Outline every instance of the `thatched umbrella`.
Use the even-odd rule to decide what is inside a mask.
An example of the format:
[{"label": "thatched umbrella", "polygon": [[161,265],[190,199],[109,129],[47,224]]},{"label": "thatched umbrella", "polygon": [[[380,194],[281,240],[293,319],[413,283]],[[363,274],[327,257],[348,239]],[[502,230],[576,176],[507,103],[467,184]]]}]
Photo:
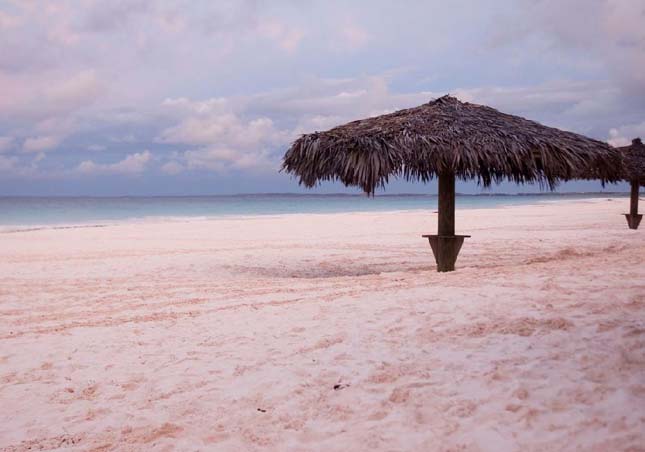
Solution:
[{"label": "thatched umbrella", "polygon": [[523,118],[502,113],[490,107],[462,102],[453,97],[445,96],[420,106],[353,122],[326,131],[303,135],[294,142],[284,157],[283,170],[299,177],[300,183],[310,188],[321,181],[338,180],[349,186],[358,186],[372,196],[376,188],[384,186],[391,176],[426,182],[437,176],[439,180],[438,221],[438,235],[427,235],[436,258],[438,271],[452,271],[465,236],[454,235],[455,177],[468,180],[475,179],[485,186],[506,179],[520,183],[535,182],[553,189],[558,180],[593,177],[606,181],[620,180],[621,164],[620,153],[605,143],[543,125]]},{"label": "thatched umbrella", "polygon": [[638,213],[639,189],[641,185],[645,186],[645,146],[639,137],[633,140],[631,145],[619,148],[623,154],[624,162],[624,179],[630,182],[631,188],[630,213],[625,215],[628,225],[630,229],[637,229],[641,221],[643,215]]}]

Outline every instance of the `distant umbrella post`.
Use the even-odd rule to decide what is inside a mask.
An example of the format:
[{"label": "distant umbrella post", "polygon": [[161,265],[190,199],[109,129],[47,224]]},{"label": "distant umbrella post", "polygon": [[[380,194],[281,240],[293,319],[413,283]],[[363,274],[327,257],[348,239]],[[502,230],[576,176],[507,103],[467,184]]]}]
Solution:
[{"label": "distant umbrella post", "polygon": [[631,145],[619,148],[623,154],[624,164],[624,179],[630,182],[630,211],[625,215],[629,229],[637,230],[640,225],[643,215],[638,213],[639,195],[640,186],[645,184],[645,146],[639,137],[633,140]]},{"label": "distant umbrella post", "polygon": [[285,154],[282,169],[298,177],[300,184],[312,187],[323,181],[339,181],[348,186],[358,186],[369,195],[374,195],[376,189],[385,186],[390,177],[427,182],[438,177],[438,223],[437,234],[422,235],[429,240],[439,271],[452,271],[466,235],[455,235],[455,179],[476,180],[486,187],[506,179],[518,183],[538,183],[551,189],[561,180],[579,179],[596,179],[613,182],[621,179],[622,163],[620,152],[605,143],[576,134],[545,126],[533,121],[500,112],[490,107],[462,102],[451,96],[444,96],[426,104],[388,114],[351,122],[326,131],[303,135],[295,141]]}]

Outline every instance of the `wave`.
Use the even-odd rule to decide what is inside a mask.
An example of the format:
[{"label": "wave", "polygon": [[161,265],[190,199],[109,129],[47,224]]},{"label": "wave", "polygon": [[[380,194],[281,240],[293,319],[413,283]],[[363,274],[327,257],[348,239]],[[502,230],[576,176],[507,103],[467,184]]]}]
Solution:
[{"label": "wave", "polygon": [[9,233],[30,232],[44,230],[67,229],[92,228],[101,228],[106,227],[111,225],[108,224],[84,224],[80,225],[54,225],[22,226],[15,226],[0,228],[0,233],[8,234]]}]

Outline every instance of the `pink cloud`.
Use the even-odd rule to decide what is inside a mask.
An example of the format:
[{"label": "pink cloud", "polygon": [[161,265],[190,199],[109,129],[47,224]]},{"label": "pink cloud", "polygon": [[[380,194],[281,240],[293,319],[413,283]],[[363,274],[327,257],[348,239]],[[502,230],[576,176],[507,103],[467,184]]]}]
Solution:
[{"label": "pink cloud", "polygon": [[56,147],[60,144],[61,139],[59,137],[51,136],[43,136],[37,137],[28,138],[24,141],[23,146],[23,150],[26,152],[40,152],[50,150]]},{"label": "pink cloud", "polygon": [[370,36],[368,32],[363,28],[356,24],[351,23],[341,28],[341,33],[342,39],[348,48],[355,50],[359,49],[363,47],[369,42]]},{"label": "pink cloud", "polygon": [[6,152],[8,150],[13,146],[14,141],[13,137],[5,136],[0,136],[0,153]]},{"label": "pink cloud", "polygon": [[278,44],[280,48],[289,53],[294,53],[298,48],[300,41],[304,36],[304,32],[298,28],[281,23],[274,20],[267,20],[261,24],[258,28],[260,35],[269,38]]},{"label": "pink cloud", "polygon": [[152,158],[152,153],[147,150],[141,153],[136,153],[128,155],[120,161],[110,164],[98,164],[90,160],[84,161],[78,165],[77,170],[79,173],[86,174],[128,174],[132,175],[142,173],[147,167]]}]

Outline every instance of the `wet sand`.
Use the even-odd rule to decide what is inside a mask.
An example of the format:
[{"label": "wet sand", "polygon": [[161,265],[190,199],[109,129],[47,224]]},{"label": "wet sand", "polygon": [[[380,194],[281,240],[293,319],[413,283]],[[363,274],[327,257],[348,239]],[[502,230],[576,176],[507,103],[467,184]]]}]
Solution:
[{"label": "wet sand", "polygon": [[321,450],[538,451],[569,450],[601,451],[642,450],[645,443],[645,229],[629,231],[622,216],[628,201],[601,199],[457,212],[457,233],[471,234],[461,252],[455,273],[436,274],[430,248],[420,235],[436,231],[436,214],[431,211],[273,216],[177,222],[116,224],[100,228],[51,229],[0,234],[0,451],[52,450],[99,451],[182,450]]}]

